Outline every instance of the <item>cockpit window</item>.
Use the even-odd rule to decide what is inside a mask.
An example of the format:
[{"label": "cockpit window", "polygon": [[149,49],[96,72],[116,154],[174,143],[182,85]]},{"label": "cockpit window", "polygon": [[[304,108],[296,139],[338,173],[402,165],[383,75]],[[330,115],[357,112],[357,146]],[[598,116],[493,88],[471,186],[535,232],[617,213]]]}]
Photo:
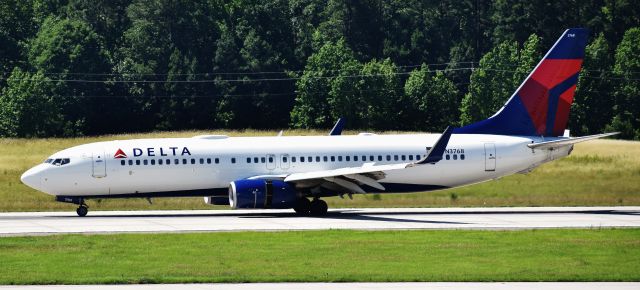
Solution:
[{"label": "cockpit window", "polygon": [[70,163],[70,158],[59,158],[55,159],[48,159],[53,161],[47,162],[45,160],[45,163],[50,163],[55,166],[61,166]]},{"label": "cockpit window", "polygon": [[49,159],[51,158],[47,159],[42,163],[46,163],[47,164],[52,162],[53,160],[54,159]]}]

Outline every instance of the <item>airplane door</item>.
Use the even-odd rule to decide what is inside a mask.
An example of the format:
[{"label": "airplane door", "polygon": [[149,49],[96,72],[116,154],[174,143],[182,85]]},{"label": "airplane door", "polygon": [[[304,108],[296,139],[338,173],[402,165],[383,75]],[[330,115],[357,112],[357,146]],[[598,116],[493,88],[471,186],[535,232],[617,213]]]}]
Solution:
[{"label": "airplane door", "polygon": [[493,143],[486,143],[484,144],[485,154],[485,171],[495,171],[496,165],[496,153],[495,144]]},{"label": "airplane door", "polygon": [[276,167],[276,155],[272,154],[268,154],[267,157],[267,161],[266,166],[268,170],[274,170]]},{"label": "airplane door", "polygon": [[104,152],[94,152],[92,156],[92,176],[96,178],[101,178],[106,176],[106,161],[104,156]]},{"label": "airplane door", "polygon": [[288,154],[282,154],[281,157],[281,169],[288,169],[290,165],[290,158]]}]

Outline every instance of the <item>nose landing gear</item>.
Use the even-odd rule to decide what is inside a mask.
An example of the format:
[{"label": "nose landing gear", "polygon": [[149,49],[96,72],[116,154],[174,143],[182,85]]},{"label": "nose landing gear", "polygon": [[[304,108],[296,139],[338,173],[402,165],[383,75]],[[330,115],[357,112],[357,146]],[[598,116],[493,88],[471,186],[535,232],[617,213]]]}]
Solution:
[{"label": "nose landing gear", "polygon": [[86,204],[82,203],[84,204],[80,204],[76,211],[76,212],[78,216],[82,217],[86,216],[88,212],[88,208]]},{"label": "nose landing gear", "polygon": [[56,196],[56,201],[61,202],[76,204],[79,206],[76,211],[77,215],[81,217],[83,217],[87,215],[88,211],[88,207],[85,202],[83,197],[73,196]]}]

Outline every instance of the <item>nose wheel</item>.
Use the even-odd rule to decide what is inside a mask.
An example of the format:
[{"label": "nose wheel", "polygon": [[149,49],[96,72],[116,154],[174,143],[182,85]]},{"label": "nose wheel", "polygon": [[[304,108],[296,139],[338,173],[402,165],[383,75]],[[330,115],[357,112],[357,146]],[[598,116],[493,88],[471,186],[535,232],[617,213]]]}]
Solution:
[{"label": "nose wheel", "polygon": [[87,205],[83,204],[82,204],[77,208],[76,212],[78,216],[82,217],[86,216],[88,212],[88,208]]}]

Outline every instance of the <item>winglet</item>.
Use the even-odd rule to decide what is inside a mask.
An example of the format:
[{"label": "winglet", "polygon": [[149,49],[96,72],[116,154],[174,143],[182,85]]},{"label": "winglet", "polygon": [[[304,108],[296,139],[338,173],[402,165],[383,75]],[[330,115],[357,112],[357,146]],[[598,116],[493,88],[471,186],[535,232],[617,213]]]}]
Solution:
[{"label": "winglet", "polygon": [[331,136],[341,135],[345,123],[345,119],[340,117],[332,129],[329,134]]},{"label": "winglet", "polygon": [[432,147],[424,158],[413,164],[423,165],[422,164],[430,163],[434,164],[438,162],[443,159],[444,153],[454,129],[454,128],[448,126],[440,137],[436,142],[434,146]]}]

